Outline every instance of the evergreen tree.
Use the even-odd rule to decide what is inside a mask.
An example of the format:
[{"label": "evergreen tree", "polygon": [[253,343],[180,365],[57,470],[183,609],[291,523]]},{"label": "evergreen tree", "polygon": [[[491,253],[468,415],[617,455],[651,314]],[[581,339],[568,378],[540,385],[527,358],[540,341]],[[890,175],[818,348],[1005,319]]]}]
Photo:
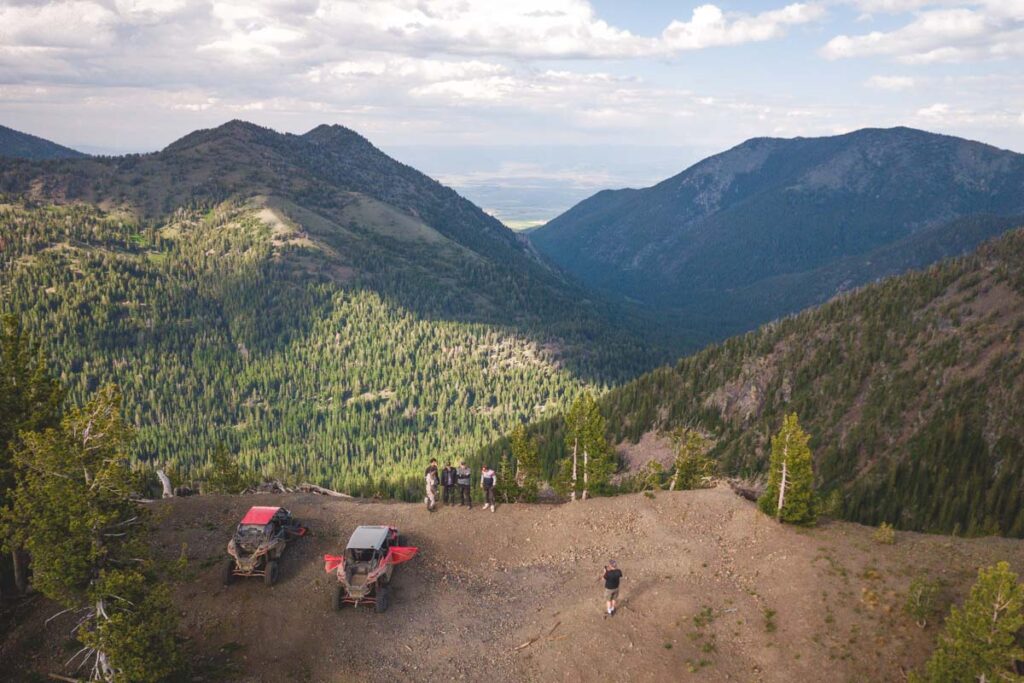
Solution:
[{"label": "evergreen tree", "polygon": [[139,683],[163,681],[182,665],[175,640],[176,617],[168,590],[156,578],[144,534],[145,511],[129,499],[135,480],[128,463],[130,433],[120,418],[121,399],[116,389],[107,386],[83,407],[71,410],[58,427],[23,435],[24,446],[14,454],[20,477],[8,515],[15,540],[28,549],[33,559],[33,587],[81,617],[74,633],[84,645],[70,662],[89,667],[93,680]]},{"label": "evergreen tree", "polygon": [[513,430],[510,436],[511,447],[516,469],[515,476],[519,491],[519,499],[525,502],[534,502],[537,497],[541,475],[537,439],[529,435],[525,426],[520,422]]},{"label": "evergreen tree", "polygon": [[238,459],[230,454],[222,442],[214,450],[203,487],[203,494],[210,494],[220,493],[229,494],[240,494],[256,482],[256,475],[242,466]]},{"label": "evergreen tree", "polygon": [[643,491],[659,491],[663,489],[664,467],[658,460],[651,460],[646,464],[639,477],[639,485],[638,490]]},{"label": "evergreen tree", "polygon": [[515,502],[519,500],[520,492],[519,486],[516,480],[513,466],[510,458],[507,452],[502,454],[496,471],[497,479],[497,484],[495,488],[495,494],[497,499],[505,503]]},{"label": "evergreen tree", "polygon": [[995,682],[999,681],[1016,682],[1024,681],[1024,677],[1014,673],[1015,661],[1024,660],[1024,649],[1020,645],[1021,632],[1024,626],[1024,585],[1018,583],[1018,576],[1011,571],[1008,562],[1000,562],[994,566],[980,569],[978,579],[961,608],[953,607],[935,651],[926,664],[923,676],[915,676],[910,680],[930,683]]},{"label": "evergreen tree", "polygon": [[801,429],[796,413],[785,416],[782,428],[772,439],[768,483],[765,491],[758,501],[759,508],[766,514],[774,516],[780,521],[798,524],[812,524],[815,520],[812,457],[809,445],[809,435]]},{"label": "evergreen tree", "polygon": [[697,430],[690,428],[682,428],[674,432],[673,437],[677,450],[677,454],[674,465],[675,469],[671,481],[669,490],[681,489],[686,490],[705,487],[713,474],[715,463],[707,454],[710,447],[708,440]]},{"label": "evergreen tree", "polygon": [[[16,482],[15,452],[19,446],[19,434],[38,430],[56,425],[63,393],[58,384],[47,373],[46,360],[37,346],[32,344],[16,317],[6,315],[0,323],[0,515],[10,508],[11,495]],[[12,563],[0,569],[0,588],[9,566],[19,591],[25,591],[26,571],[24,553],[8,538],[2,549],[11,554]]]},{"label": "evergreen tree", "polygon": [[570,494],[571,500],[576,501],[578,492],[583,500],[587,499],[591,488],[600,488],[606,485],[613,469],[610,447],[605,436],[606,425],[605,418],[601,415],[598,404],[590,392],[586,392],[574,402],[566,416],[566,446],[571,454],[563,463],[557,482],[559,489]]}]

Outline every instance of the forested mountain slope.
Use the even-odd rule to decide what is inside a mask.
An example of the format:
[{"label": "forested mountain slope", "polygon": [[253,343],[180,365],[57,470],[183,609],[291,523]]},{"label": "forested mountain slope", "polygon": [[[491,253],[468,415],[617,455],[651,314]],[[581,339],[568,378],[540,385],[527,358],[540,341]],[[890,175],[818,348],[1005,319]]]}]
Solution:
[{"label": "forested mountain slope", "polygon": [[128,420],[138,428],[137,457],[195,471],[220,442],[264,472],[311,478],[344,490],[401,494],[404,481],[430,457],[466,455],[520,419],[554,412],[585,386],[601,385],[663,362],[667,351],[629,329],[652,327],[625,310],[592,299],[560,276],[508,229],[447,188],[382,154],[361,137],[341,127],[320,127],[303,136],[284,135],[238,121],[210,131],[197,132],[152,155],[44,162],[0,161],[0,185],[10,197],[0,208],[0,311],[18,314],[44,346],[77,397],[106,380],[123,385]]},{"label": "forested mountain slope", "polygon": [[86,155],[73,149],[65,147],[45,139],[0,125],[0,157],[18,158],[34,160],[66,158],[82,158]]},{"label": "forested mountain slope", "polygon": [[904,128],[863,130],[830,138],[752,139],[647,189],[599,192],[529,235],[539,250],[590,285],[682,313],[692,328],[719,339],[824,301],[841,292],[883,277],[965,253],[984,240],[1020,223],[1024,210],[1024,156],[976,142]]},{"label": "forested mountain slope", "polygon": [[[823,497],[839,495],[845,517],[871,525],[885,521],[913,530],[1024,535],[1024,333],[1024,230],[1014,231],[982,247],[974,254],[874,284],[813,309],[711,347],[609,392],[600,402],[612,442],[637,442],[645,434],[691,425],[708,433],[715,443],[713,453],[723,474],[755,478],[765,472],[770,437],[780,427],[784,414],[795,411],[812,438],[818,489]],[[549,464],[562,454],[562,424],[557,420],[536,424]]]}]

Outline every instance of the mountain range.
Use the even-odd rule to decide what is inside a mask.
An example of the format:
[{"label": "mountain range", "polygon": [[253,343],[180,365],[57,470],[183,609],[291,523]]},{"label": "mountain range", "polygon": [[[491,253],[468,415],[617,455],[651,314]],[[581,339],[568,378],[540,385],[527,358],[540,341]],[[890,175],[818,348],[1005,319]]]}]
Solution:
[{"label": "mountain range", "polygon": [[690,329],[710,339],[721,339],[807,307],[874,280],[969,251],[980,242],[1019,223],[1024,211],[1024,155],[953,137],[905,128],[862,130],[829,138],[756,138],[700,162],[648,189],[605,190],[578,204],[529,235],[538,250],[589,286],[640,301],[659,310],[679,312]]},{"label": "mountain range", "polygon": [[86,155],[76,150],[63,146],[42,138],[25,133],[0,125],[0,157],[18,158],[36,160],[66,158],[82,158]]},{"label": "mountain range", "polygon": [[[1014,231],[975,254],[858,289],[860,285],[961,254],[1023,222],[1022,156],[970,142],[906,129],[868,130],[834,138],[749,141],[650,189],[600,193],[527,237],[513,232],[450,189],[382,153],[361,135],[340,126],[321,126],[296,136],[237,121],[195,132],[153,154],[42,160],[0,158],[0,312],[16,314],[44,346],[63,381],[78,399],[110,380],[123,388],[126,415],[138,434],[134,456],[189,477],[222,445],[267,476],[310,479],[353,494],[419,497],[422,465],[430,458],[496,457],[501,435],[523,420],[533,423],[550,473],[563,453],[560,413],[581,391],[598,391],[612,439],[624,449],[678,426],[698,426],[712,438],[722,473],[756,479],[763,473],[768,438],[785,412],[796,411],[812,435],[820,487],[850,519],[916,529],[1024,535],[1015,485],[1021,474],[1021,349],[1024,237]],[[778,320],[621,384],[710,340],[836,296],[825,306]]]},{"label": "mountain range", "polygon": [[[852,521],[875,525],[885,522],[906,529],[946,533],[1024,535],[1024,357],[1024,228],[989,241],[970,255],[891,278],[837,298],[824,305],[724,341],[609,391],[599,400],[610,438],[624,455],[636,450],[672,461],[671,431],[684,427],[697,429],[709,437],[721,474],[758,482],[766,471],[771,438],[787,414],[795,412],[811,438],[818,494],[835,512]],[[532,425],[550,469],[564,454],[564,425],[559,417]]]},{"label": "mountain range", "polygon": [[359,135],[340,126],[321,126],[304,135],[288,135],[238,121],[196,132],[154,154],[48,160],[0,159],[0,276],[1,312],[17,314],[43,346],[77,399],[110,380],[124,391],[126,412],[138,432],[136,458],[173,467],[183,476],[198,471],[221,444],[253,468],[287,477],[308,477],[347,491],[386,495],[417,495],[419,464],[432,456],[464,457],[523,419],[558,411],[585,387],[597,388],[633,376],[680,352],[658,321],[586,291],[536,253],[526,241],[453,191],[387,156]]}]

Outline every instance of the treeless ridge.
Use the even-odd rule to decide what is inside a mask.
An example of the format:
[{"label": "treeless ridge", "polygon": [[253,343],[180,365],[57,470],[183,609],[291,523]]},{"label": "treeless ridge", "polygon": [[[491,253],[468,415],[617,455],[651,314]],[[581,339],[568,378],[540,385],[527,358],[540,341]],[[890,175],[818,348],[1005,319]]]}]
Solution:
[{"label": "treeless ridge", "polygon": [[[832,522],[810,529],[781,526],[722,485],[715,489],[597,499],[571,505],[503,505],[495,513],[446,507],[431,515],[415,504],[338,500],[309,494],[199,497],[156,503],[160,520],[154,542],[163,556],[173,560],[185,543],[190,567],[175,587],[184,627],[202,663],[203,680],[261,681],[448,680],[485,681],[698,680],[775,681],[899,681],[907,669],[920,666],[930,651],[942,617],[920,630],[901,610],[910,579],[921,574],[943,582],[942,606],[963,597],[980,567],[1007,558],[1016,571],[1024,570],[1024,542],[1002,538],[966,539],[899,532],[894,546],[876,544],[870,527]],[[322,554],[338,552],[358,524],[394,524],[421,554],[395,571],[391,610],[378,616],[369,609],[331,609],[332,579],[323,572]],[[233,526],[251,504],[284,504],[311,530],[286,551],[279,584],[268,589],[258,580],[240,580],[228,588],[219,583],[219,567]],[[36,671],[58,671],[68,626],[62,617],[42,626],[56,609],[39,601],[22,612],[0,650],[2,660],[22,654]],[[598,576],[604,563],[613,556],[625,572],[618,615],[606,619]]]}]

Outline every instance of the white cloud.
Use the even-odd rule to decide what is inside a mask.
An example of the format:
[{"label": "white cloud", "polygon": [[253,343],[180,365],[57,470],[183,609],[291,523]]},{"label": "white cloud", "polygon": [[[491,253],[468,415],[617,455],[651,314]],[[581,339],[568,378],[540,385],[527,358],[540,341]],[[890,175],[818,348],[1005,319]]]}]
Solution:
[{"label": "white cloud", "polygon": [[663,49],[670,51],[701,49],[711,47],[764,41],[780,37],[789,26],[808,23],[822,18],[826,12],[820,4],[792,4],[778,10],[764,12],[755,16],[745,15],[728,16],[715,5],[702,5],[693,10],[691,19],[687,22],[673,21],[662,34]]},{"label": "white cloud", "polygon": [[114,39],[118,16],[100,4],[86,1],[73,0],[69,2],[50,3],[39,5],[18,5],[0,6],[0,47],[7,49],[19,47],[72,48],[102,47],[110,45]]},{"label": "white cloud", "polygon": [[876,9],[898,13],[916,9],[913,19],[902,27],[889,31],[878,31],[857,35],[840,35],[831,39],[820,51],[827,59],[886,56],[907,64],[957,63],[984,59],[1003,58],[1024,54],[1021,43],[1024,38],[1024,0],[986,0],[982,2],[963,2],[965,6],[934,8],[943,3],[908,0],[868,0],[857,3],[864,9]]},{"label": "white cloud", "polygon": [[914,78],[905,76],[890,76],[876,75],[869,78],[865,83],[868,87],[878,89],[892,91],[903,91],[911,89],[915,87],[916,83]]},{"label": "white cloud", "polygon": [[920,126],[931,127],[954,128],[960,130],[968,130],[980,128],[1013,128],[1019,121],[1018,111],[992,106],[983,108],[971,106],[966,104],[954,105],[944,102],[939,102],[920,109],[916,113],[913,122]]},{"label": "white cloud", "polygon": [[936,103],[918,110],[916,113],[918,117],[929,119],[941,119],[949,115],[951,108],[949,104],[943,103]]},{"label": "white cloud", "polygon": [[[957,0],[956,6],[915,0],[773,0],[767,11],[728,12],[724,2],[687,5],[675,19],[643,33],[608,21],[586,0],[16,0],[0,0],[0,107],[6,126],[28,121],[32,130],[70,142],[90,129],[117,138],[111,146],[126,149],[132,139],[165,142],[198,127],[209,127],[238,116],[296,132],[325,121],[344,123],[384,143],[454,140],[461,142],[572,142],[706,139],[722,145],[756,135],[816,135],[863,126],[932,121],[934,125],[1018,126],[1024,95],[1018,80],[943,88],[942,71],[918,74],[858,74],[835,102],[814,79],[831,78],[830,69],[773,69],[762,82],[737,76],[731,63],[721,79],[706,77],[720,66],[718,50],[695,58],[692,51],[775,40],[820,20],[831,2],[848,2],[867,12],[887,13],[885,30],[872,31],[874,24],[849,28],[824,50],[832,58],[872,55],[908,63],[994,58],[1009,62],[1024,53],[1023,0]],[[897,98],[879,98],[884,104],[859,101],[858,81],[869,87],[902,92],[912,88],[926,98],[908,106]],[[798,42],[773,52],[773,58],[795,62],[812,58]],[[932,100],[949,104],[950,112],[919,115],[916,110]],[[953,116],[971,101],[987,104],[971,118]]]},{"label": "white cloud", "polygon": [[440,96],[445,100],[451,102],[468,101],[498,101],[506,99],[517,87],[521,87],[521,82],[510,77],[495,76],[491,77],[441,81],[413,88],[410,92],[413,96],[421,97]]}]

